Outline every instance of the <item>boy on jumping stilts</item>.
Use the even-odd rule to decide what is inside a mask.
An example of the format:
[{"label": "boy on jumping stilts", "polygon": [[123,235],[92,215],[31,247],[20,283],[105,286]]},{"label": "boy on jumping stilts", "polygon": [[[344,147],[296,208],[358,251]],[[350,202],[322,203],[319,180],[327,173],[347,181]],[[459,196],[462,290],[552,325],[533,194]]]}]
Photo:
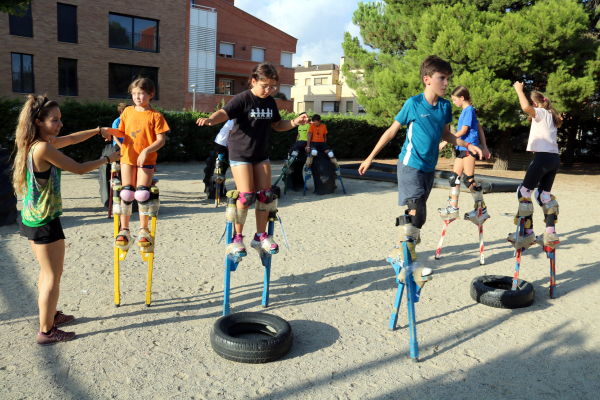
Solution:
[{"label": "boy on jumping stilts", "polygon": [[441,139],[453,144],[465,147],[482,158],[482,151],[478,147],[451,134],[449,125],[452,121],[452,109],[449,101],[442,98],[445,94],[452,71],[451,64],[437,56],[428,56],[420,65],[420,75],[425,92],[407,99],[390,128],[386,130],[369,156],[359,167],[359,174],[364,174],[382,148],[394,138],[399,128],[403,125],[408,126],[405,143],[399,156],[398,177],[399,205],[409,207],[405,212],[404,225],[400,225],[400,238],[389,257],[404,262],[401,243],[406,241],[415,269],[417,256],[415,249],[416,244],[420,243],[420,231],[426,220],[426,202],[433,186],[435,170],[439,155],[438,147]]}]

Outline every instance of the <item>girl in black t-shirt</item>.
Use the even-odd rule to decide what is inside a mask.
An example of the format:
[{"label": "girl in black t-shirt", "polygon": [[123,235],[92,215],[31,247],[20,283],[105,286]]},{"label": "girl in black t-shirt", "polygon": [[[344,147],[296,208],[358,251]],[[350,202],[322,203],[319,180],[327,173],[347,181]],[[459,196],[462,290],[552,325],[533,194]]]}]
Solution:
[{"label": "girl in black t-shirt", "polygon": [[278,246],[266,233],[268,214],[272,207],[273,195],[271,188],[271,169],[268,154],[268,140],[271,127],[277,131],[286,131],[308,123],[308,116],[304,114],[291,121],[281,119],[275,100],[269,95],[276,90],[279,78],[277,69],[270,63],[261,63],[254,68],[249,79],[249,89],[234,96],[224,108],[214,113],[208,118],[199,118],[196,123],[200,126],[207,125],[211,126],[232,119],[236,121],[230,136],[229,149],[230,165],[239,195],[236,205],[235,232],[233,243],[230,249],[231,253],[242,256],[246,255],[246,249],[243,242],[242,230],[246,219],[248,209],[257,199],[256,212],[256,221],[257,231],[250,245],[259,252],[264,251],[273,254],[278,253]]}]

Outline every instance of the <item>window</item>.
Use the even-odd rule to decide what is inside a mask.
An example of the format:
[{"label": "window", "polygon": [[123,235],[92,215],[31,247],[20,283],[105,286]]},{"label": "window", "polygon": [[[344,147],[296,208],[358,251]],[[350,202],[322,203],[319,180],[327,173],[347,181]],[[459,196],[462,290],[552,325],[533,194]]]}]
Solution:
[{"label": "window", "polygon": [[286,52],[282,52],[281,55],[281,63],[284,67],[291,68],[292,66],[292,53]]},{"label": "window", "polygon": [[75,6],[65,4],[57,3],[57,22],[58,42],[78,43],[77,13],[77,7]]},{"label": "window", "polygon": [[155,52],[159,52],[158,39],[158,22],[153,20],[132,17],[114,14],[109,14],[109,47],[134,50],[138,51]]},{"label": "window", "polygon": [[314,110],[314,101],[307,101],[303,104],[305,104],[305,108],[304,111],[306,111],[306,112]]},{"label": "window", "polygon": [[254,62],[264,62],[264,54],[265,50],[261,48],[252,47],[252,59],[250,59]]},{"label": "window", "polygon": [[303,102],[298,102],[297,104],[297,108],[296,112],[298,113],[305,112],[305,103]]},{"label": "window", "polygon": [[224,80],[219,80],[219,84],[217,94],[231,95],[235,94],[233,92],[233,85],[234,81],[232,80],[228,80],[222,79]]},{"label": "window", "polygon": [[322,112],[339,112],[339,102],[335,101],[326,101],[322,102]]},{"label": "window", "polygon": [[11,53],[12,73],[12,86],[13,92],[28,93],[33,93],[34,91],[33,55],[15,53]]},{"label": "window", "polygon": [[315,86],[320,85],[326,85],[328,82],[328,78],[326,77],[324,78],[314,78],[314,84]]},{"label": "window", "polygon": [[358,105],[358,113],[366,113],[366,111],[364,107],[360,105]]},{"label": "window", "polygon": [[295,79],[295,83],[294,86],[297,86],[298,84],[298,79]]},{"label": "window", "polygon": [[59,58],[58,61],[59,92],[59,95],[68,96],[78,96],[77,64],[77,60],[63,58]]},{"label": "window", "polygon": [[306,78],[305,81],[305,86],[310,86],[311,84],[311,80],[310,78]]},{"label": "window", "polygon": [[218,54],[222,57],[233,58],[234,54],[234,44],[221,42],[220,45],[220,54]]},{"label": "window", "polygon": [[346,104],[346,112],[351,113],[353,113],[353,101],[347,101]]},{"label": "window", "polygon": [[33,29],[31,7],[30,2],[27,6],[27,9],[22,16],[16,16],[9,13],[9,25],[10,35],[20,36],[27,37],[33,37]]},{"label": "window", "polygon": [[159,91],[158,80],[158,68],[141,66],[117,64],[109,63],[109,98],[127,98],[131,96],[128,93],[128,88],[131,82],[139,77],[143,77],[151,79],[155,86],[156,93],[154,95],[153,100],[158,100]]},{"label": "window", "polygon": [[285,94],[286,98],[286,99],[290,100],[291,98],[291,85],[280,85],[279,92]]}]

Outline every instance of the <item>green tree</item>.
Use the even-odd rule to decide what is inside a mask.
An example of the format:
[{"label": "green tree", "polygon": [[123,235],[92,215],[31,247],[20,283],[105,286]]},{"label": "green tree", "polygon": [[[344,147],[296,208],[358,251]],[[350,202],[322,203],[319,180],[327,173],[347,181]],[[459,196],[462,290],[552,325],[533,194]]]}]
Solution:
[{"label": "green tree", "polygon": [[22,16],[27,9],[28,4],[33,0],[2,0],[0,3],[0,11],[4,13],[8,13],[13,15]]},{"label": "green tree", "polygon": [[[389,125],[408,97],[415,95],[423,90],[419,74],[420,63],[428,55],[435,54],[451,62],[454,72],[448,93],[454,86],[465,85],[469,89],[479,112],[478,117],[484,127],[491,128],[496,137],[496,169],[507,169],[511,132],[528,124],[518,105],[518,99],[511,85],[516,81],[525,81],[526,90],[538,90],[547,94],[553,101],[557,111],[564,114],[565,122],[560,130],[562,139],[566,139],[565,164],[572,164],[576,137],[582,121],[593,117],[594,95],[599,85],[600,60],[599,41],[596,34],[598,20],[594,6],[587,1],[563,0],[528,1],[488,0],[430,0],[426,2],[415,0],[389,0],[385,2],[359,3],[358,10],[354,13],[353,22],[359,27],[365,46],[346,32],[343,44],[346,60],[342,71],[348,76],[353,76],[352,70],[364,70],[364,79],[348,79],[349,85],[357,90],[359,103],[366,107],[368,121],[380,125]],[[460,114],[460,110],[455,110],[455,118]]]}]

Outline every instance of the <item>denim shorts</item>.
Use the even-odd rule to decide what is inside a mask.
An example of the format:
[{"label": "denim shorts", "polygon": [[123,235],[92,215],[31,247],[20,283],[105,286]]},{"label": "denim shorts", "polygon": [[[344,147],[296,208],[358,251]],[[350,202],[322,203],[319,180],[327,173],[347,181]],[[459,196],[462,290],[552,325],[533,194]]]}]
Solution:
[{"label": "denim shorts", "polygon": [[267,162],[271,160],[267,159],[265,159],[265,160],[253,162],[238,161],[230,160],[230,165],[232,168],[237,166],[244,165],[255,165],[263,162]]}]

